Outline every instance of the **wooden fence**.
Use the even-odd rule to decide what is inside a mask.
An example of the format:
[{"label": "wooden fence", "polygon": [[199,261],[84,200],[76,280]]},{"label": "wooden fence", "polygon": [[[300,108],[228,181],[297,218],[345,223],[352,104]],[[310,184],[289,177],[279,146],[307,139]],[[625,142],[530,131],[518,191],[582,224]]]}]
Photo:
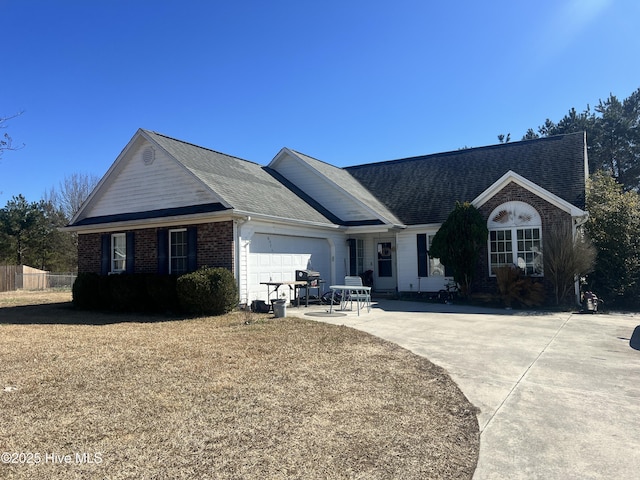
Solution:
[{"label": "wooden fence", "polygon": [[22,273],[22,266],[18,266],[12,265],[4,266],[0,265],[0,292],[11,291],[16,290],[16,273]]},{"label": "wooden fence", "polygon": [[52,288],[71,288],[76,278],[76,274],[70,273],[60,274],[56,274],[26,266],[0,266],[0,292],[19,290],[42,290]]}]

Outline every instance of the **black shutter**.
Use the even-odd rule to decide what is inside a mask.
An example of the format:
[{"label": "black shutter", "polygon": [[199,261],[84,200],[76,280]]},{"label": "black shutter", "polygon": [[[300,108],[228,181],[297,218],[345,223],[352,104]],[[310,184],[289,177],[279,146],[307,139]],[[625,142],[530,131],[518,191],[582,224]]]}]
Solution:
[{"label": "black shutter", "polygon": [[106,275],[110,272],[111,248],[111,234],[101,234],[101,275]]},{"label": "black shutter", "polygon": [[187,229],[187,245],[188,249],[187,256],[187,268],[189,272],[197,270],[197,227],[194,226]]},{"label": "black shutter", "polygon": [[418,277],[428,277],[428,263],[427,240],[427,234],[417,234],[417,251],[418,273]]},{"label": "black shutter", "polygon": [[126,273],[131,274],[135,273],[135,235],[133,231],[126,233]]},{"label": "black shutter", "polygon": [[157,234],[157,253],[158,269],[157,267],[158,274],[169,274],[169,254],[168,250],[169,246],[168,235],[168,229],[158,229]]},{"label": "black shutter", "polygon": [[356,239],[348,239],[349,261],[349,271],[348,275],[353,276],[358,275],[357,268],[357,261],[356,254],[357,256],[356,247]]}]

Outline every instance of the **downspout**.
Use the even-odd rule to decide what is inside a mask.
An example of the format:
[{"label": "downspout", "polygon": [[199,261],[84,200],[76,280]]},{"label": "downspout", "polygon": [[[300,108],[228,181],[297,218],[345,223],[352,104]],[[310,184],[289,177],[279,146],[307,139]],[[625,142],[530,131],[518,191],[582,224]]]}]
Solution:
[{"label": "downspout", "polygon": [[327,238],[330,248],[330,281],[329,286],[336,283],[335,279],[336,273],[336,250],[335,243],[332,238]]},{"label": "downspout", "polygon": [[[585,129],[583,132],[583,143],[584,165],[584,171],[585,187],[589,176],[588,146],[587,141],[587,133]],[[573,228],[573,238],[575,239],[576,234],[578,229],[582,226],[588,221],[589,217],[589,213],[585,211],[583,215],[575,218]],[[580,303],[580,291],[579,278],[576,278],[575,280],[574,291],[577,305],[581,304]],[[585,201],[586,204],[586,198]]]},{"label": "downspout", "polygon": [[578,228],[584,225],[588,221],[589,217],[589,212],[585,212],[584,215],[582,215],[578,217],[573,217],[575,218],[574,223],[574,234],[575,234]]},{"label": "downspout", "polygon": [[[234,266],[236,281],[239,294],[239,303],[243,303],[243,300],[241,290],[241,256],[245,247],[241,244],[240,227],[247,222],[251,220],[251,216],[246,216],[234,220],[233,225],[233,235],[235,247]],[[248,290],[245,293],[245,302],[248,306]],[[248,281],[246,287],[248,288]]]},{"label": "downspout", "polygon": [[[589,218],[589,213],[585,212],[582,216],[574,217],[572,228],[573,232],[573,239],[575,240],[577,233],[579,228],[586,224]],[[580,279],[575,277],[574,286],[574,293],[577,304],[580,305]]]}]

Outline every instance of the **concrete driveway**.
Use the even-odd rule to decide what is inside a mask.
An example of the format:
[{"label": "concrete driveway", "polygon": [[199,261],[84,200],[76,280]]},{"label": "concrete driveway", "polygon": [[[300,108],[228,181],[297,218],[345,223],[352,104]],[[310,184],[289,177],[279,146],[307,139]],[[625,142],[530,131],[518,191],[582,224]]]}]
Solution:
[{"label": "concrete driveway", "polygon": [[480,456],[474,479],[640,479],[640,351],[630,347],[630,340],[636,326],[640,325],[640,316],[617,314],[523,314],[518,312],[388,300],[375,302],[370,313],[352,313],[339,317],[305,317],[305,309],[291,309],[289,314],[352,327],[393,342],[445,368],[471,402],[481,410],[478,417],[481,435]]}]

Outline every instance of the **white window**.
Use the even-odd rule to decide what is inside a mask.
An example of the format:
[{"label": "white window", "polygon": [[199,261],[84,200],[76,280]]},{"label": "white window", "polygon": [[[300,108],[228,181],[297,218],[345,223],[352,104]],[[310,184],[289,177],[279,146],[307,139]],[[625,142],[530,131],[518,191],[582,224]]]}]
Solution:
[{"label": "white window", "polygon": [[359,272],[358,275],[362,274],[365,270],[364,249],[364,240],[360,239],[356,239],[356,270]]},{"label": "white window", "polygon": [[170,268],[169,273],[174,274],[182,274],[188,272],[188,244],[187,229],[179,229],[177,230],[170,230],[169,235]]},{"label": "white window", "polygon": [[361,239],[348,239],[349,263],[349,275],[353,276],[357,276],[362,274],[365,270],[364,251],[364,241]]},{"label": "white window", "polygon": [[533,207],[523,202],[517,201],[509,201],[495,208],[489,217],[487,224],[489,231],[489,237],[488,246],[490,275],[495,275],[495,268],[503,266],[518,266],[526,275],[543,276],[542,247],[542,230],[541,217]]},{"label": "white window", "polygon": [[126,233],[111,234],[111,273],[121,273],[126,271]]},{"label": "white window", "polygon": [[514,265],[513,257],[512,236],[512,230],[491,230],[489,233],[490,248],[489,246],[490,254],[490,262],[493,274],[493,268],[506,265]]},{"label": "white window", "polygon": [[440,261],[440,259],[431,256],[430,252],[433,240],[435,236],[424,233],[422,234],[417,234],[417,247],[418,277],[436,276],[445,276],[445,267]]},{"label": "white window", "polygon": [[[429,276],[445,276],[445,266],[441,263],[439,258],[433,258],[430,254],[428,257],[429,260],[428,265],[429,270],[428,272]],[[430,251],[434,235],[428,235],[428,251]]]}]

